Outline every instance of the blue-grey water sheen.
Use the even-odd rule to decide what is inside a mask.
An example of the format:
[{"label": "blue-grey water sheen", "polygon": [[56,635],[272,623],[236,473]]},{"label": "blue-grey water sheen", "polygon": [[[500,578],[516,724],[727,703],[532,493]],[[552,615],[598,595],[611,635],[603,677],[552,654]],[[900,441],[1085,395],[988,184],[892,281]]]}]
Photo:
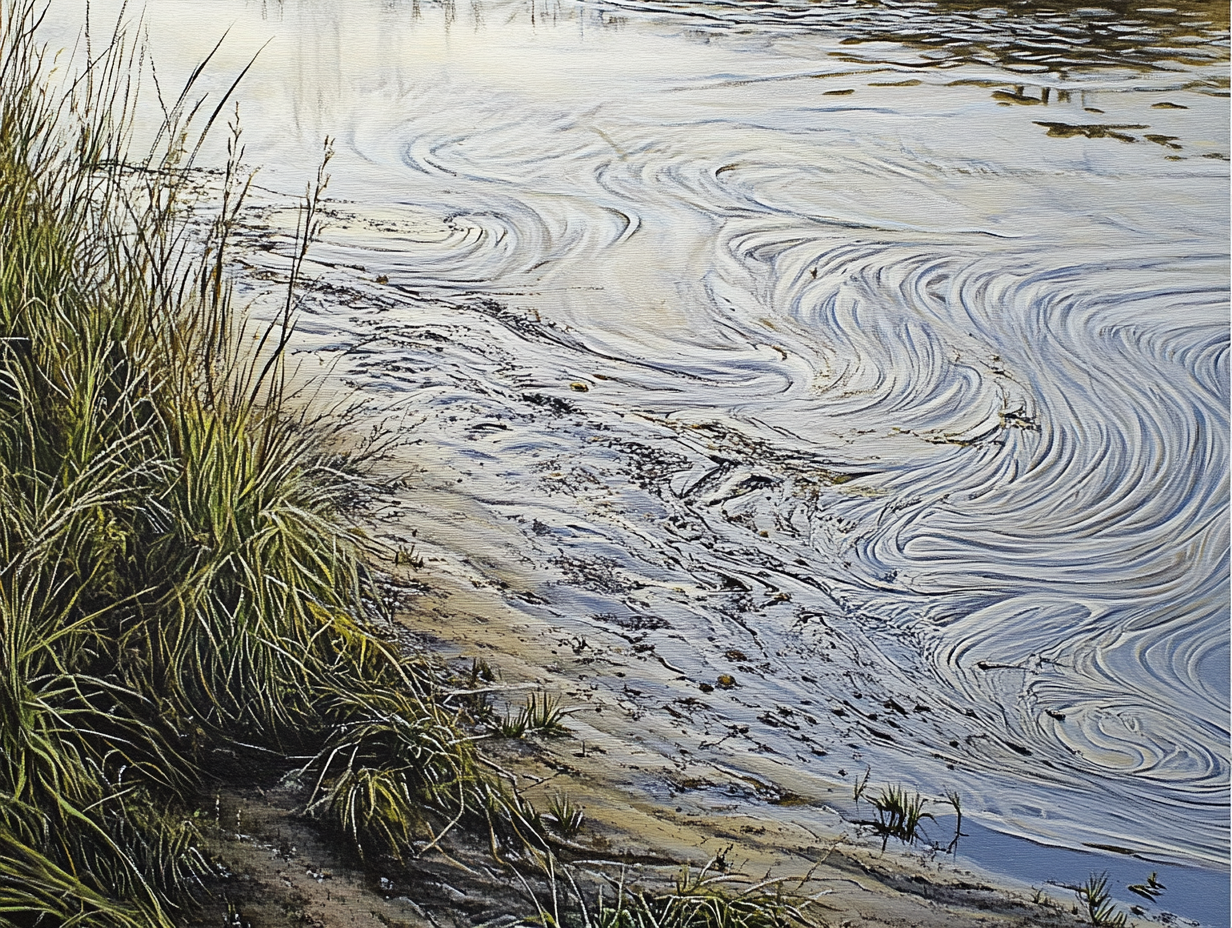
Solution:
[{"label": "blue-grey water sheen", "polygon": [[[1229,329],[1227,24],[1198,4],[1128,16],[1097,9],[996,12],[958,4],[602,3],[159,0],[144,15],[158,68],[179,75],[234,23],[215,68],[223,75],[272,38],[241,88],[246,140],[263,185],[294,193],[311,173],[323,134],[337,138],[327,227],[314,254],[322,284],[300,319],[301,344],[335,358],[348,383],[380,399],[381,423],[405,432],[404,460],[457,477],[501,529],[458,528],[454,544],[477,564],[524,561],[538,580],[521,602],[578,636],[626,636],[695,683],[732,671],[741,684],[690,711],[690,726],[730,735],[691,746],[691,759],[773,764],[786,774],[839,783],[866,768],[935,796],[959,788],[967,813],[1003,832],[1225,869],[1229,850]],[[624,680],[621,700],[662,702],[680,693]],[[270,205],[260,234],[276,245],[292,221]]]}]

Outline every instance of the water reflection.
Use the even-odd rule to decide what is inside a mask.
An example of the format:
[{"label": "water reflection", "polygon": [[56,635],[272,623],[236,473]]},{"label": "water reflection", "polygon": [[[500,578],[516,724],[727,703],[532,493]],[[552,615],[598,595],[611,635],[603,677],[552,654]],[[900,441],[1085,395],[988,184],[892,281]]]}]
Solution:
[{"label": "water reflection", "polygon": [[[1079,0],[1020,0],[998,6],[975,0],[604,0],[589,9],[565,9],[558,3],[528,0],[525,9],[532,27],[576,20],[580,28],[622,29],[629,13],[664,14],[689,18],[689,32],[702,39],[715,30],[736,29],[744,32],[749,27],[797,33],[829,33],[839,41],[852,61],[864,64],[878,60],[882,44],[913,47],[922,52],[916,68],[946,68],[973,63],[990,65],[1021,73],[1060,76],[1100,68],[1164,69],[1207,65],[1229,60],[1229,5],[1209,0],[1083,2]],[[454,0],[385,0],[381,6],[384,13],[408,11],[414,20],[422,19],[424,6],[441,10],[447,28],[458,18]],[[485,25],[483,0],[472,0],[469,7],[471,25],[477,30]],[[1223,79],[1216,88],[1225,91],[1229,82]]]},{"label": "water reflection", "polygon": [[865,46],[887,42],[916,46],[926,54],[921,66],[944,67],[973,62],[996,65],[1024,73],[1049,72],[1063,75],[1076,70],[1111,66],[1148,68],[1209,63],[1228,59],[1229,5],[1199,0],[1154,4],[1150,2],[1115,2],[1096,5],[1068,0],[1052,3],[1024,0],[997,7],[974,0],[917,0],[910,2],[851,0],[701,0],[613,0],[614,4],[629,9],[668,11],[701,21],[701,28],[750,25],[773,26],[795,30],[846,32],[853,59],[863,61],[878,51]]}]

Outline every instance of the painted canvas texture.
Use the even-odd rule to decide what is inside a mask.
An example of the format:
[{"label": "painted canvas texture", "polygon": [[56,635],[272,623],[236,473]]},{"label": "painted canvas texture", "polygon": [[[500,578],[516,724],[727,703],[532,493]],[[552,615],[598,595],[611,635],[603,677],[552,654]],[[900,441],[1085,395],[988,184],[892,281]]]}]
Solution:
[{"label": "painted canvas texture", "polygon": [[[354,513],[399,594],[396,622],[451,667],[495,667],[501,686],[531,685],[565,712],[558,785],[652,842],[724,834],[757,861],[842,839],[870,854],[922,854],[1070,904],[1083,881],[1106,873],[1114,910],[1147,923],[1168,913],[1206,925],[1228,925],[1229,789],[1228,409],[1229,175],[1228,10],[1225,3],[761,0],[150,0],[142,9],[94,0],[91,23],[132,22],[153,68],[133,109],[132,145],[150,144],[173,93],[208,56],[190,96],[229,101],[196,158],[203,202],[216,202],[229,137],[241,139],[243,170],[258,170],[235,222],[227,272],[238,313],[286,333],[286,377],[297,398],[331,424],[331,442],[367,456],[367,504]],[[85,7],[53,0],[39,34],[75,61]],[[304,187],[316,178],[325,144],[331,153],[307,255],[295,258]],[[894,793],[927,814],[907,839],[884,827]],[[526,692],[496,687],[493,730],[516,716]]]}]

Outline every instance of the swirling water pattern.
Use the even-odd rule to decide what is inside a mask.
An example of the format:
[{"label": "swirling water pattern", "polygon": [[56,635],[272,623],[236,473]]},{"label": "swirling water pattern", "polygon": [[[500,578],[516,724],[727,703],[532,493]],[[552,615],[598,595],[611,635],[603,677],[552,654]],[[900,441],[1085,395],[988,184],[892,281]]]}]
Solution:
[{"label": "swirling water pattern", "polygon": [[[266,6],[211,4],[242,23],[241,35],[276,39],[245,85],[249,150],[267,184],[297,189],[321,134],[337,135],[332,217],[315,259],[352,294],[346,310],[321,298],[300,324],[305,345],[349,347],[348,378],[414,420],[412,451],[458,473],[544,579],[536,592],[555,623],[590,634],[630,627],[694,680],[727,668],[722,654],[749,652],[738,695],[717,694],[698,726],[745,726],[724,748],[833,781],[841,768],[886,770],[938,796],[959,777],[969,810],[1008,830],[1064,842],[1125,846],[1161,857],[1225,867],[1228,853],[1228,149],[1226,24],[1192,3],[1178,14],[1032,11],[1022,5],[1001,25],[976,6],[794,3],[346,3],[306,0]],[[182,6],[152,5],[146,17],[155,51],[194,61]],[[474,534],[461,541],[477,563],[515,556]]]}]

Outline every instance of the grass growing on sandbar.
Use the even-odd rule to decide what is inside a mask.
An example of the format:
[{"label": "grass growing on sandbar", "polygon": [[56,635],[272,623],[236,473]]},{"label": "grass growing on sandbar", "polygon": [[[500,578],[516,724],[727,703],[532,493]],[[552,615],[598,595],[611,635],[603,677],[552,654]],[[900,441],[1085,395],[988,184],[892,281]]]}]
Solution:
[{"label": "grass growing on sandbar", "polygon": [[[401,857],[413,840],[429,846],[459,820],[516,832],[520,806],[480,772],[471,742],[441,700],[437,680],[366,623],[361,544],[337,517],[346,482],[291,410],[282,365],[294,302],[294,278],[282,321],[254,339],[231,304],[226,247],[246,185],[236,136],[212,223],[193,223],[187,190],[198,139],[223,117],[226,99],[199,102],[190,79],[150,152],[135,158],[127,146],[142,55],[119,27],[70,82],[50,84],[48,54],[35,37],[41,9],[29,0],[0,0],[0,925],[169,926],[209,872],[191,812],[207,779],[294,772],[310,791],[308,810],[348,836],[365,857]],[[323,171],[309,188],[292,278],[312,233],[313,211],[326,181]]]}]

